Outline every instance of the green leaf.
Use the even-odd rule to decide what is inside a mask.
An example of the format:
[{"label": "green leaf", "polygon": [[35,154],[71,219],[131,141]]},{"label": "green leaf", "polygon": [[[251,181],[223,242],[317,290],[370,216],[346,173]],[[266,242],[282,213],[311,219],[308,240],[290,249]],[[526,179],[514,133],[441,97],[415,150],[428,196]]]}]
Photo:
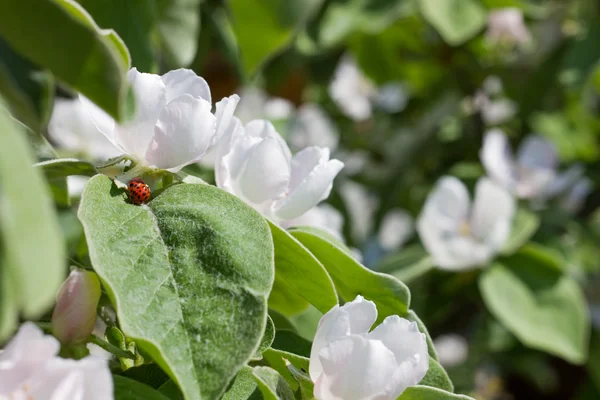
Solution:
[{"label": "green leaf", "polygon": [[412,12],[413,4],[400,0],[383,1],[363,0],[351,0],[349,1],[335,1],[329,2],[319,18],[309,23],[306,29],[300,33],[297,43],[299,50],[306,54],[315,54],[341,44],[350,34],[358,31],[373,34],[377,34],[392,24],[400,18]]},{"label": "green leaf", "polygon": [[298,386],[301,399],[306,400],[310,400],[314,399],[314,384],[308,373],[297,368],[294,365],[290,364],[286,366],[296,382]]},{"label": "green leaf", "polygon": [[70,158],[65,159],[55,159],[34,164],[35,167],[41,169],[49,180],[59,178],[61,178],[73,175],[79,175],[92,177],[98,173],[94,165],[86,161]]},{"label": "green leaf", "polygon": [[269,222],[275,250],[275,281],[269,301],[269,307],[285,315],[292,315],[305,310],[309,303],[324,313],[328,311],[337,304],[338,300],[334,285],[325,268],[309,250],[290,234],[273,223]]},{"label": "green leaf", "polygon": [[233,28],[236,35],[241,54],[241,58],[243,69],[248,76],[253,76],[264,63],[285,48],[291,41],[296,30],[300,28],[319,6],[323,0],[309,0],[301,2],[290,2],[286,0],[232,0],[228,2],[233,19]]},{"label": "green leaf", "polygon": [[[127,50],[113,31],[100,31],[91,18],[79,5],[68,0],[43,1],[35,0],[26,0],[20,1],[10,0],[0,2],[0,35],[13,49],[33,62],[50,70],[57,79],[89,98],[117,120],[121,121],[130,113],[128,101],[128,87],[126,78],[129,62]],[[23,26],[27,26],[27,35],[23,34]]]},{"label": "green leaf", "polygon": [[447,373],[439,363],[434,359],[430,357],[429,364],[429,368],[425,376],[419,383],[419,385],[433,387],[450,392],[454,392],[454,387]]},{"label": "green leaf", "polygon": [[391,273],[408,268],[416,264],[429,255],[422,245],[410,245],[382,258],[373,269],[379,272],[386,273]]},{"label": "green leaf", "polygon": [[333,280],[340,295],[346,301],[353,301],[357,295],[362,295],[366,298],[376,303],[379,312],[378,323],[390,315],[406,315],[410,302],[410,291],[403,283],[388,275],[374,272],[363,266],[342,249],[321,236],[317,236],[314,232],[308,232],[297,228],[289,232],[312,252],[328,271]]},{"label": "green leaf", "polygon": [[0,37],[0,91],[5,97],[11,114],[34,132],[39,134],[45,130],[51,112],[54,99],[54,79],[50,73],[42,71],[33,64],[15,52]]},{"label": "green leaf", "polygon": [[268,315],[265,330],[258,348],[255,353],[252,359],[254,360],[258,360],[262,359],[262,353],[268,349],[271,345],[275,337],[275,327],[272,320]]},{"label": "green leaf", "polygon": [[522,342],[527,346],[553,354],[575,364],[582,364],[587,358],[590,329],[590,322],[584,296],[576,282],[562,273],[544,259],[518,253],[515,257],[508,258],[491,266],[480,277],[479,284],[482,296],[488,308],[495,317]]},{"label": "green leaf", "polygon": [[117,375],[113,376],[115,400],[169,400],[169,397],[166,396],[158,391],[147,385],[125,377]]},{"label": "green leaf", "polygon": [[501,252],[502,254],[511,255],[521,248],[538,230],[540,223],[540,218],[534,213],[523,208],[519,208],[514,219],[510,235]]},{"label": "green leaf", "polygon": [[396,400],[475,400],[468,396],[464,395],[456,394],[439,389],[426,386],[417,385],[407,388],[401,396]]},{"label": "green leaf", "polygon": [[419,329],[425,335],[428,349],[429,356],[433,359],[437,361],[438,359],[437,353],[431,337],[427,329],[424,324],[413,310],[409,310],[405,318],[411,321],[416,322]]},{"label": "green leaf", "polygon": [[2,244],[0,254],[0,273],[3,284],[0,288],[0,309],[2,313],[0,332],[0,342],[13,332],[17,322],[16,316],[20,312],[25,318],[32,319],[40,317],[54,303],[57,290],[65,277],[66,269],[64,262],[65,250],[59,223],[49,191],[40,171],[32,167],[34,159],[31,153],[24,133],[17,123],[11,118],[0,99],[0,146],[2,153],[0,160],[0,195],[2,199],[0,210],[0,240]]},{"label": "green leaf", "polygon": [[456,46],[460,45],[473,37],[485,26],[487,20],[486,9],[476,0],[419,0],[420,9],[423,16],[439,33],[446,42],[451,45]]},{"label": "green leaf", "polygon": [[245,365],[238,373],[230,388],[228,390],[224,395],[221,400],[244,400],[252,398],[261,398],[261,396],[257,396],[258,386],[253,374],[253,369]]},{"label": "green leaf", "polygon": [[429,256],[426,256],[421,259],[413,264],[404,266],[390,273],[393,276],[406,284],[409,284],[414,281],[426,274],[433,269],[434,269],[435,265],[433,258]]},{"label": "green leaf", "polygon": [[132,65],[142,72],[156,72],[157,67],[152,46],[152,33],[155,23],[155,7],[154,2],[142,0],[130,0],[126,1],[114,0],[77,0],[91,15],[100,27],[114,29],[126,44],[131,55]]},{"label": "green leaf", "polygon": [[267,297],[273,281],[273,246],[269,229],[262,216],[232,195],[209,185],[182,184],[171,186],[145,206],[135,206],[127,203],[125,190],[118,188],[108,177],[97,175],[89,181],[82,195],[79,213],[87,239],[90,258],[116,309],[122,331],[161,366],[180,387],[186,399],[219,398],[240,368],[250,359],[261,340],[267,317]]},{"label": "green leaf", "polygon": [[298,380],[294,377],[287,364],[286,360],[300,370],[308,371],[309,360],[312,343],[301,337],[291,331],[282,330],[277,332],[276,339],[273,343],[271,348],[264,352],[264,358],[271,367],[280,373],[292,388],[293,390],[297,390],[299,384]]},{"label": "green leaf", "polygon": [[263,395],[264,400],[294,400],[294,395],[291,389],[287,383],[279,373],[271,368],[263,366],[253,368],[252,373],[260,390]]},{"label": "green leaf", "polygon": [[156,0],[156,4],[158,19],[158,34],[162,48],[169,64],[174,67],[188,66],[193,60],[197,50],[197,46],[200,29],[200,0]]},{"label": "green leaf", "polygon": [[169,397],[170,400],[184,400],[184,398],[177,384],[172,380],[169,380],[160,386],[158,390],[163,394]]}]

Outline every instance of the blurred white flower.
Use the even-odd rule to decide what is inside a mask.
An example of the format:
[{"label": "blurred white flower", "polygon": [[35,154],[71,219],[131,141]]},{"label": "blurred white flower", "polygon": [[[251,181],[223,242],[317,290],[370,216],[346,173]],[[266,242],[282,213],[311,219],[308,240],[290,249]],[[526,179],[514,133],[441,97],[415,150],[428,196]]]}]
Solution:
[{"label": "blurred white flower", "polygon": [[363,185],[348,180],[342,182],[339,187],[339,192],[342,198],[350,219],[351,227],[351,233],[352,237],[355,242],[363,242],[371,232],[373,227],[373,217],[378,205],[378,198],[368,191]]},{"label": "blurred white flower", "polygon": [[473,105],[475,110],[480,111],[483,122],[488,126],[492,126],[499,125],[513,118],[516,114],[518,110],[517,104],[509,99],[503,98],[492,100],[483,92],[479,92],[474,96]]},{"label": "blurred white flower", "polygon": [[496,44],[501,43],[516,44],[525,45],[531,40],[531,36],[526,24],[525,24],[523,15],[520,9],[510,7],[495,10],[490,12],[488,16],[488,29],[486,35],[490,42]]},{"label": "blurred white flower", "polygon": [[328,204],[321,204],[310,209],[305,213],[299,217],[290,220],[284,221],[280,224],[284,228],[288,228],[304,226],[314,227],[322,229],[331,234],[343,242],[344,241],[342,232],[344,220],[342,214],[334,207]]},{"label": "blurred white flower", "polygon": [[369,159],[369,153],[364,150],[353,150],[351,151],[337,150],[336,155],[345,165],[343,173],[349,176],[355,175],[362,171],[368,163]]},{"label": "blurred white flower", "polygon": [[173,70],[161,76],[153,74],[140,73],[134,68],[128,72],[128,79],[132,87],[136,100],[136,114],[133,121],[123,124],[116,124],[114,120],[86,98],[80,95],[80,99],[99,131],[105,134],[111,142],[142,165],[149,166],[176,172],[185,166],[198,161],[203,157],[207,150],[221,139],[232,122],[232,117],[239,99],[236,94],[217,102],[214,115],[211,111],[212,107],[210,90],[206,81],[190,70],[184,69]]},{"label": "blurred white flower", "polygon": [[531,135],[526,138],[519,148],[516,159],[514,158],[506,135],[499,129],[493,129],[486,133],[480,155],[481,161],[490,177],[518,197],[531,199],[540,196],[556,177],[556,171],[558,162],[556,150],[547,140],[535,135]]},{"label": "blurred white flower", "polygon": [[217,186],[237,196],[256,209],[277,222],[298,218],[320,202],[328,197],[335,177],[344,165],[341,161],[329,159],[329,148],[309,147],[292,156],[289,147],[270,122],[265,120],[255,120],[247,124],[244,128],[234,131],[224,144],[222,154],[218,159],[215,168]]},{"label": "blurred white flower", "polygon": [[82,102],[77,99],[70,99],[70,100],[58,98],[55,102],[51,118],[48,127],[48,133],[51,140],[59,147],[76,152],[80,152],[84,153],[93,159],[104,160],[121,155],[122,151],[116,147],[102,134],[97,129],[87,112]]},{"label": "blurred white flower", "polygon": [[355,121],[362,121],[370,118],[372,111],[371,102],[377,94],[376,86],[361,72],[353,58],[349,55],[344,55],[340,61],[337,67],[332,81],[329,86],[329,93],[331,97],[344,114]]},{"label": "blurred white flower", "polygon": [[83,190],[85,186],[90,178],[85,176],[72,175],[67,177],[67,181],[69,197],[80,197]]},{"label": "blurred white flower", "polygon": [[45,335],[34,323],[26,322],[21,327],[15,336],[0,354],[0,398],[48,400],[63,399],[106,400],[114,398],[113,389],[113,383],[107,361],[100,358],[90,356],[79,360],[64,359],[57,356],[60,348],[59,342],[53,336]]},{"label": "blurred white flower", "polygon": [[277,97],[269,97],[261,88],[250,86],[240,90],[240,100],[235,112],[235,116],[239,118],[244,124],[257,119],[265,119],[273,121],[288,119],[294,114],[294,107],[292,103],[285,99]]},{"label": "blurred white flower", "polygon": [[429,367],[429,359],[425,335],[419,331],[415,322],[411,322],[396,315],[389,316],[371,332],[368,332],[377,319],[377,310],[374,303],[358,295],[355,300],[340,307],[337,305],[324,315],[319,322],[311,350],[309,369],[310,376],[314,383],[314,396],[320,400],[365,400],[369,399],[386,400],[395,400],[408,387],[418,384],[425,375]]},{"label": "blurred white flower", "polygon": [[380,229],[378,233],[378,242],[385,251],[394,251],[399,249],[410,237],[414,231],[414,222],[412,216],[404,210],[399,209],[395,209],[388,212],[383,218]]},{"label": "blurred white flower", "polygon": [[467,359],[468,353],[468,343],[464,337],[456,334],[444,334],[437,337],[433,342],[435,348],[438,356],[438,360],[441,365],[445,367],[453,367],[462,364]]},{"label": "blurred white flower", "polygon": [[383,85],[379,88],[369,79],[365,76],[359,68],[354,58],[350,55],[346,54],[340,60],[328,89],[330,96],[340,109],[342,113],[356,122],[364,121],[371,117],[373,106],[376,106],[385,111],[391,113],[398,112],[405,108],[409,98],[407,89],[402,83],[396,82],[391,82]]},{"label": "blurred white flower", "polygon": [[503,84],[501,79],[498,76],[492,75],[485,78],[482,84],[482,88],[485,93],[490,96],[496,96],[502,94],[503,90]]},{"label": "blurred white flower", "polygon": [[396,82],[385,84],[378,89],[374,104],[386,112],[391,113],[395,113],[403,110],[407,105],[409,98],[408,90],[403,84]]},{"label": "blurred white flower", "polygon": [[291,126],[289,137],[289,141],[294,149],[299,150],[309,146],[328,147],[333,153],[337,149],[339,141],[339,133],[336,126],[322,109],[318,105],[308,103],[303,105],[299,108]]},{"label": "blurred white flower", "polygon": [[442,269],[459,270],[485,265],[502,247],[508,237],[515,210],[515,201],[509,193],[486,178],[481,178],[476,185],[474,202],[471,206],[467,189],[461,181],[453,177],[442,177],[428,197],[417,223],[417,228],[421,241],[436,263]]}]

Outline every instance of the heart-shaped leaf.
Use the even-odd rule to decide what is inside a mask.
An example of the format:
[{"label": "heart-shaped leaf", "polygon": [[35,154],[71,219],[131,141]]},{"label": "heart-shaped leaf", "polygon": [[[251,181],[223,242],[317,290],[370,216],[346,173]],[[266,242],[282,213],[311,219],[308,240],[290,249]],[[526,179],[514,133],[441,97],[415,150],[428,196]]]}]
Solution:
[{"label": "heart-shaped leaf", "polygon": [[494,264],[481,275],[479,285],[484,300],[491,313],[510,331],[527,346],[548,352],[576,364],[582,364],[587,358],[590,322],[584,296],[578,284],[571,278],[563,274],[544,258],[534,257],[532,253],[521,253]]},{"label": "heart-shaped leaf", "polygon": [[220,397],[239,369],[253,356],[263,335],[267,316],[267,299],[273,280],[273,245],[268,227],[263,217],[232,195],[209,185],[180,184],[170,187],[146,205],[136,206],[127,203],[125,191],[118,188],[108,177],[97,175],[89,181],[82,195],[79,217],[84,227],[92,263],[116,308],[121,330],[161,366],[180,387],[185,399],[211,399]]},{"label": "heart-shaped leaf", "polygon": [[476,0],[419,0],[421,12],[426,20],[435,28],[446,42],[451,45],[459,45],[470,39],[474,36],[482,29],[486,22],[486,9]]}]

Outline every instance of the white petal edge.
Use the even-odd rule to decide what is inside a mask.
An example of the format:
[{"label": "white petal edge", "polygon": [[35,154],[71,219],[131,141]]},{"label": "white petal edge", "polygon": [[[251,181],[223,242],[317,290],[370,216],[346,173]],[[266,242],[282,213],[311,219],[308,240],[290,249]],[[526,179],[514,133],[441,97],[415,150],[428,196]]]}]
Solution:
[{"label": "white petal edge", "polygon": [[170,103],[161,111],[151,143],[146,154],[146,160],[156,167],[174,172],[178,172],[182,167],[198,161],[205,153],[214,135],[216,119],[211,112],[211,105],[203,99],[195,98],[186,93]]},{"label": "white petal edge", "polygon": [[180,96],[184,94],[188,94],[196,98],[202,98],[210,104],[212,104],[211,98],[211,94],[209,86],[205,80],[190,69],[181,68],[179,69],[170,71],[160,77],[163,82],[166,89],[166,102],[168,103]]}]

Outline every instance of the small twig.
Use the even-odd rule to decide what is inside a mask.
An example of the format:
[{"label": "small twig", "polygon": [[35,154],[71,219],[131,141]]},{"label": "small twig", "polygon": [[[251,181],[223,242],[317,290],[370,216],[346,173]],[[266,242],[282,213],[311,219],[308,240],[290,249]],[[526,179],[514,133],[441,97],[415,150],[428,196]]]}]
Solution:
[{"label": "small twig", "polygon": [[135,361],[136,357],[133,353],[121,349],[98,337],[98,336],[91,334],[88,340],[89,343],[92,343],[113,354],[118,357],[131,359]]}]

